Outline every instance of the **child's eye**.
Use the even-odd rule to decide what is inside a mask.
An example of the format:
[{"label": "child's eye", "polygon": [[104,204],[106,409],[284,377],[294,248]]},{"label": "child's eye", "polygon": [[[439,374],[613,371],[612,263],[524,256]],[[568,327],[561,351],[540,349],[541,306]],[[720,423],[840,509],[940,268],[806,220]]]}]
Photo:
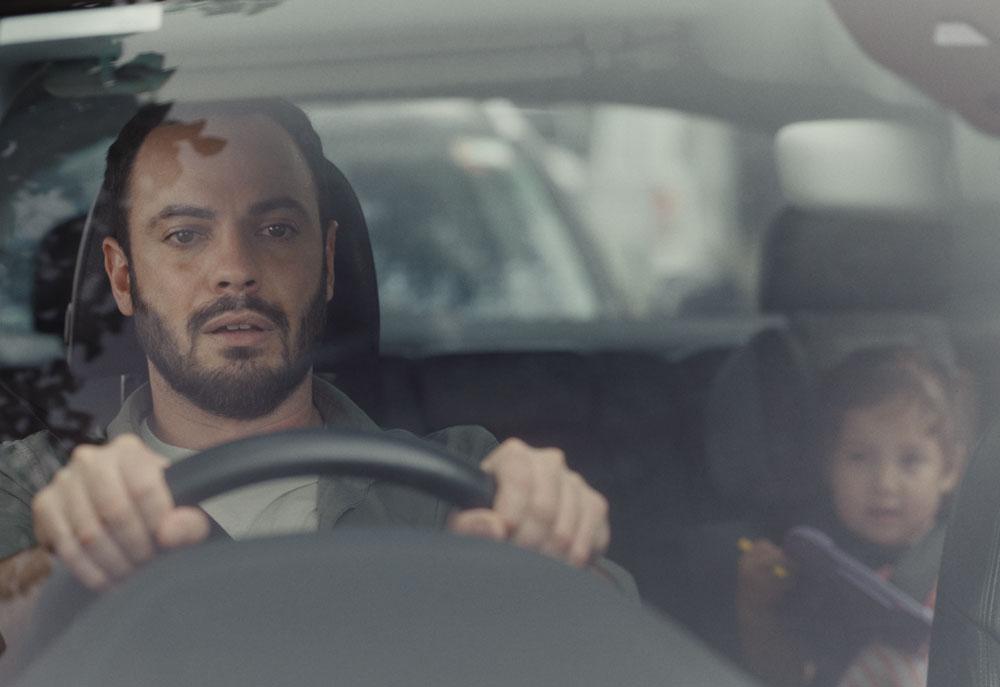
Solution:
[{"label": "child's eye", "polygon": [[852,451],[847,453],[847,458],[850,462],[859,463],[864,463],[867,459],[867,454],[861,451]]}]

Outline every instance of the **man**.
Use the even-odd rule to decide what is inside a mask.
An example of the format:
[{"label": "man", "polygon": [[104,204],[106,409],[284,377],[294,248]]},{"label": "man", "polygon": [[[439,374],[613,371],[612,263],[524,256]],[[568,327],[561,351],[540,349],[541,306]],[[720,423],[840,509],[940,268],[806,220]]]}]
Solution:
[{"label": "man", "polygon": [[148,361],[149,384],[132,395],[109,428],[107,445],[78,447],[62,469],[57,444],[43,434],[6,446],[0,463],[0,552],[36,547],[0,564],[0,569],[44,570],[43,551],[54,552],[88,588],[106,589],[161,551],[205,540],[213,519],[233,537],[323,528],[352,523],[404,522],[447,526],[454,532],[509,541],[582,567],[592,564],[606,549],[609,539],[606,500],[566,467],[560,450],[531,448],[515,439],[498,446],[485,431],[468,428],[448,430],[430,438],[475,462],[497,479],[498,493],[492,508],[451,513],[434,499],[371,481],[298,479],[265,484],[205,502],[202,509],[175,507],[163,479],[164,466],[193,452],[239,438],[288,429],[320,426],[376,430],[376,425],[334,387],[311,374],[311,353],[333,291],[337,208],[329,201],[327,168],[318,138],[301,111],[280,100],[184,107],[148,106],[129,122],[111,148],[98,212],[113,232],[103,243],[105,268],[118,309],[131,318]]}]

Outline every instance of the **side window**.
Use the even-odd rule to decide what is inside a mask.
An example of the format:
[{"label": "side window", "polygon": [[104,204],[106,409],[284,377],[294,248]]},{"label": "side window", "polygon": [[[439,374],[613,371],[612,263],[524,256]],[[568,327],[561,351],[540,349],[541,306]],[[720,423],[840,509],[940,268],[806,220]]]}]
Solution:
[{"label": "side window", "polygon": [[[7,336],[19,332],[25,342],[25,346],[5,346],[3,365],[27,364],[59,354],[61,346],[62,319],[70,294],[72,276],[84,218],[99,187],[103,170],[103,160],[109,141],[105,140],[61,157],[54,165],[37,170],[18,180],[13,193],[0,197],[0,230],[3,249],[0,253],[0,325]],[[9,178],[17,176],[14,170]]]}]

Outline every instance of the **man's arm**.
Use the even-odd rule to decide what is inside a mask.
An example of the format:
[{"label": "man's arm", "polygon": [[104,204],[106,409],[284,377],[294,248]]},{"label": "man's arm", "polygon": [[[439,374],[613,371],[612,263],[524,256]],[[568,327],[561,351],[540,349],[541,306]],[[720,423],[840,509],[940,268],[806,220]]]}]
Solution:
[{"label": "man's arm", "polygon": [[22,440],[6,442],[0,447],[0,561],[36,545],[32,524],[31,504],[35,495],[46,486],[66,461],[67,452],[60,442],[49,432],[38,432]]},{"label": "man's arm", "polygon": [[[201,542],[210,531],[207,516],[197,508],[175,507],[163,477],[167,460],[150,450],[135,436],[122,436],[102,447],[84,446],[75,449],[68,464],[33,500],[34,528],[38,541],[53,551],[86,586],[100,590],[125,577],[159,550]],[[534,449],[517,440],[509,440],[491,452],[481,466],[495,476],[498,485],[497,498],[492,509],[478,509],[456,513],[449,524],[457,532],[508,540],[582,567],[603,553],[609,541],[606,500],[567,467],[560,451],[553,449]]]},{"label": "man's arm", "polygon": [[516,545],[562,560],[576,567],[585,567],[606,551],[610,540],[607,500],[585,482],[581,476],[568,468],[562,451],[554,448],[536,449],[517,439],[508,439],[489,454],[481,464],[482,469],[497,479],[497,497],[491,509],[477,509],[455,512],[449,519],[448,528],[458,533],[510,541]]},{"label": "man's arm", "polygon": [[210,530],[207,514],[196,508],[175,506],[164,476],[167,459],[151,450],[135,435],[124,435],[103,446],[78,446],[71,455],[69,462],[35,498],[32,504],[34,529],[38,542],[53,551],[84,585],[93,589],[102,589],[127,576],[138,566],[152,558],[156,551],[198,543],[206,538]]},{"label": "man's arm", "polygon": [[47,579],[51,571],[52,562],[50,554],[40,547],[34,547],[0,560],[0,654],[5,653],[8,647],[17,644],[20,635],[27,626],[38,597],[42,583]]}]

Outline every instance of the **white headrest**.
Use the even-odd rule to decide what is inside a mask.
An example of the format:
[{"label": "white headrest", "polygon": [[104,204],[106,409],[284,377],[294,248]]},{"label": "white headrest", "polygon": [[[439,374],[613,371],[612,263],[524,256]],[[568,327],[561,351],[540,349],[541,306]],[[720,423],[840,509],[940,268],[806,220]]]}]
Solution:
[{"label": "white headrest", "polygon": [[948,152],[945,142],[926,129],[881,120],[829,120],[794,123],[781,129],[776,138],[776,157],[784,194],[791,205],[806,209],[863,210],[879,212],[926,213],[941,209],[949,195],[945,160]]}]

